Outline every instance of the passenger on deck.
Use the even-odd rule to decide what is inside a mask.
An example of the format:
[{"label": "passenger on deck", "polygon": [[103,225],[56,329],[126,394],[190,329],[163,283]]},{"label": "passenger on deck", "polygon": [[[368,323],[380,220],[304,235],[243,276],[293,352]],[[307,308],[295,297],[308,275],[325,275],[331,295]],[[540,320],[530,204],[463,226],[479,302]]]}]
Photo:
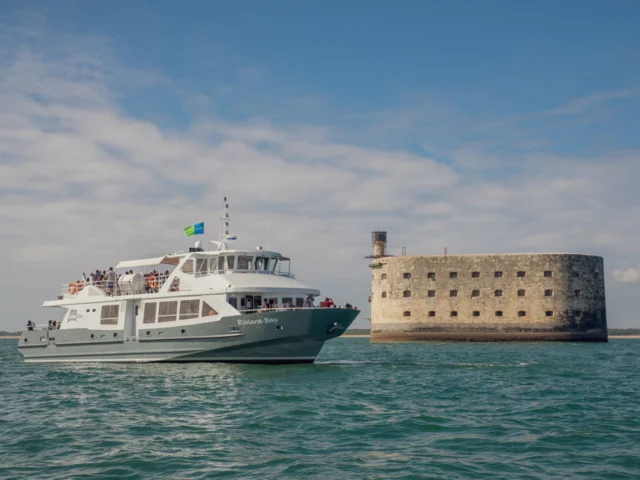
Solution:
[{"label": "passenger on deck", "polygon": [[303,305],[304,308],[309,308],[313,307],[313,303],[310,296],[308,295],[307,295],[304,300]]},{"label": "passenger on deck", "polygon": [[93,286],[94,284],[95,286],[95,275],[92,271],[89,276],[89,284]]},{"label": "passenger on deck", "polygon": [[54,321],[50,320],[48,322],[48,330],[52,330],[53,328],[53,322]]},{"label": "passenger on deck", "polygon": [[252,299],[251,297],[247,297],[246,300],[246,310],[250,312],[252,311]]},{"label": "passenger on deck", "polygon": [[34,329],[35,324],[30,319],[27,323],[27,330],[29,331],[33,331]]},{"label": "passenger on deck", "polygon": [[108,295],[113,295],[114,291],[114,287],[116,279],[116,274],[113,270],[113,267],[110,267],[108,273],[106,274],[107,280],[107,288],[106,290]]},{"label": "passenger on deck", "polygon": [[270,310],[270,306],[268,301],[265,297],[263,305],[263,311],[268,311]]}]

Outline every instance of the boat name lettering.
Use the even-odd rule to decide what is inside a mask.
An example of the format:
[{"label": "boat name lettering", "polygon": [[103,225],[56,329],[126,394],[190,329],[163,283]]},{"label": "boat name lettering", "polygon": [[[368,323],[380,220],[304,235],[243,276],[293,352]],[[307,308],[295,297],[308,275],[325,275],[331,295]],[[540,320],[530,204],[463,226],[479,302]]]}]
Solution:
[{"label": "boat name lettering", "polygon": [[250,325],[256,325],[265,323],[266,324],[274,324],[278,322],[278,318],[268,317],[264,317],[266,318],[250,319],[238,319],[238,325],[243,325],[241,326]]}]

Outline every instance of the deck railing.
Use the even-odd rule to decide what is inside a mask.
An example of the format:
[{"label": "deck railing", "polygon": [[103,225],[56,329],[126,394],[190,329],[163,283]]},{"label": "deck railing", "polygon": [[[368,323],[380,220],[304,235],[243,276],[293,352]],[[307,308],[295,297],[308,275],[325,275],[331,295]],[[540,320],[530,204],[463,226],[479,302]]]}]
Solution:
[{"label": "deck railing", "polygon": [[[58,299],[73,298],[84,289],[90,287],[95,287],[110,296],[131,295],[145,293],[157,293],[164,284],[169,276],[163,274],[145,278],[144,291],[136,292],[129,288],[121,288],[118,284],[118,279],[115,283],[104,280],[91,283],[87,281],[74,282],[62,285]],[[180,291],[180,284],[174,281],[173,285],[169,291]]]}]

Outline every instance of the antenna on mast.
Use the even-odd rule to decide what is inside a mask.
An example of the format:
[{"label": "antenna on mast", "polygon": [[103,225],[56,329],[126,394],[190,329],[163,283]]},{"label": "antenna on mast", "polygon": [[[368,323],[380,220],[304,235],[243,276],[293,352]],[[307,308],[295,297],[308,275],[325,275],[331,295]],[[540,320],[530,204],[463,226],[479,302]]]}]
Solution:
[{"label": "antenna on mast", "polygon": [[237,240],[237,237],[229,234],[229,224],[231,220],[228,212],[229,208],[229,204],[226,196],[223,197],[222,212],[219,217],[220,225],[220,235],[218,241],[210,241],[218,246],[218,250],[227,249],[227,241]]}]

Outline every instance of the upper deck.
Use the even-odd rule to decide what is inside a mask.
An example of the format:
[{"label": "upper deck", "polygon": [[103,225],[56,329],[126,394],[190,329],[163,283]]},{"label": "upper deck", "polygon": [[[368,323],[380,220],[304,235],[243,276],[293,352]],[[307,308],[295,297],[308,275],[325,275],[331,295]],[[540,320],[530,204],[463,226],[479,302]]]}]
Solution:
[{"label": "upper deck", "polygon": [[[296,276],[290,272],[290,259],[276,252],[261,250],[234,250],[206,251],[193,247],[190,252],[180,252],[164,256],[145,259],[124,261],[117,264],[109,279],[110,272],[106,272],[105,278],[72,282],[63,284],[57,300],[73,300],[91,285],[89,296],[120,296],[190,291],[204,284],[200,280],[206,277],[213,277],[233,274],[265,276],[262,283],[259,279],[250,283],[281,284],[281,282],[267,281],[268,277],[282,277],[293,280]],[[226,284],[230,277],[225,277]],[[127,273],[117,273],[123,270]]]}]

